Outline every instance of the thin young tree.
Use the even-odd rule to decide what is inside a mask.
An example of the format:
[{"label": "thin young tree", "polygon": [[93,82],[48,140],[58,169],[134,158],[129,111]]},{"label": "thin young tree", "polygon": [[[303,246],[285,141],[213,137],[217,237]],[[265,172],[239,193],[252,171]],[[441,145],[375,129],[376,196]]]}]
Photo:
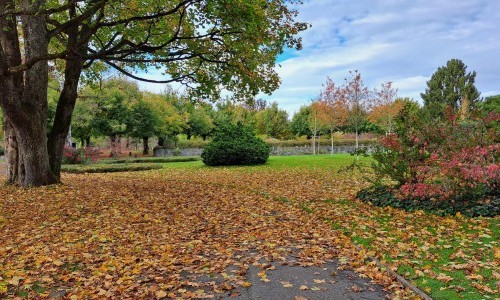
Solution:
[{"label": "thin young tree", "polygon": [[331,156],[333,156],[334,142],[334,132],[346,124],[348,117],[348,110],[346,98],[342,96],[342,89],[336,86],[331,78],[327,78],[324,90],[321,91],[317,104],[317,116],[320,124],[324,127],[328,128],[331,138]]},{"label": "thin young tree", "polygon": [[312,149],[313,155],[317,154],[319,152],[317,148],[317,137],[319,131],[318,116],[318,112],[320,109],[319,107],[320,105],[318,101],[313,101],[311,104],[311,112],[309,116],[309,122],[312,133]]},{"label": "thin young tree", "polygon": [[361,75],[357,69],[353,71],[349,71],[349,77],[345,79],[345,83],[339,90],[339,94],[347,104],[348,110],[349,122],[355,134],[355,143],[356,155],[358,159],[359,145],[359,132],[364,118],[365,118],[368,107],[370,101],[371,93],[365,85]]},{"label": "thin young tree", "polygon": [[393,88],[392,82],[387,82],[381,84],[380,90],[375,89],[374,92],[375,97],[373,99],[371,106],[370,112],[368,117],[370,121],[380,126],[384,130],[386,135],[393,133],[394,127],[394,121],[399,112],[403,106],[403,101],[396,101],[397,93],[397,88]]}]

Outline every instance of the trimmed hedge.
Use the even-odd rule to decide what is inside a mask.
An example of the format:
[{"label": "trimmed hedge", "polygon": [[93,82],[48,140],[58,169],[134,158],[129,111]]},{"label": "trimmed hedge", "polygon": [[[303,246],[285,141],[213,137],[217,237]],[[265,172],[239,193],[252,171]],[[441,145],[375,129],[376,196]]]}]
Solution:
[{"label": "trimmed hedge", "polygon": [[146,157],[142,158],[120,159],[115,159],[103,160],[99,162],[102,164],[116,164],[137,163],[161,163],[182,162],[186,162],[197,161],[202,160],[198,157]]},{"label": "trimmed hedge", "polygon": [[213,139],[205,148],[201,156],[204,164],[211,166],[236,165],[253,165],[266,163],[270,153],[270,147],[261,139],[256,137],[252,129],[239,123],[236,125],[228,124],[228,125],[218,128]]},{"label": "trimmed hedge", "polygon": [[151,163],[147,164],[106,164],[84,165],[62,165],[61,171],[67,173],[74,173],[78,174],[87,173],[103,173],[122,172],[141,171],[158,169],[162,169],[164,165],[155,163]]}]

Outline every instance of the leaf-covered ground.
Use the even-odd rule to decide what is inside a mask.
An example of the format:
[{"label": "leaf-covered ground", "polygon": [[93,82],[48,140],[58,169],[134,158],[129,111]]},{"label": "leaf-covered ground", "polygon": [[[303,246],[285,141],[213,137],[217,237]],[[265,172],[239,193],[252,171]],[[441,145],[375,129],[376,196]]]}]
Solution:
[{"label": "leaf-covered ground", "polygon": [[[0,187],[0,297],[40,297],[57,295],[57,291],[69,298],[160,298],[165,297],[200,298],[213,296],[248,285],[243,276],[251,264],[265,260],[286,260],[293,252],[304,265],[316,265],[335,256],[346,268],[350,267],[390,290],[393,298],[415,297],[369,260],[368,256],[376,257],[437,299],[461,298],[466,299],[496,298],[499,279],[499,219],[466,219],[459,216],[440,217],[419,212],[409,213],[389,208],[379,208],[354,200],[353,194],[367,184],[359,174],[337,173],[338,167],[349,163],[350,158],[345,156],[329,157],[271,158],[268,165],[257,167],[207,168],[197,162],[168,164],[164,170],[107,174],[68,174],[63,177],[64,185],[22,190],[9,187]],[[215,280],[198,280],[207,277]]]}]

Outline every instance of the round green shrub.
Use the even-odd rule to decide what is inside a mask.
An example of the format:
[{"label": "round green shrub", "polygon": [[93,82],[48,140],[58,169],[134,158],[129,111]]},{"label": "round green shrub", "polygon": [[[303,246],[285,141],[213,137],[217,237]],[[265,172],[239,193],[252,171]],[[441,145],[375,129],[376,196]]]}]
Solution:
[{"label": "round green shrub", "polygon": [[268,159],[270,151],[270,147],[261,139],[256,137],[252,129],[239,123],[236,125],[231,124],[220,127],[215,133],[213,140],[207,144],[201,156],[204,164],[211,166],[234,165],[247,165],[264,164]]}]

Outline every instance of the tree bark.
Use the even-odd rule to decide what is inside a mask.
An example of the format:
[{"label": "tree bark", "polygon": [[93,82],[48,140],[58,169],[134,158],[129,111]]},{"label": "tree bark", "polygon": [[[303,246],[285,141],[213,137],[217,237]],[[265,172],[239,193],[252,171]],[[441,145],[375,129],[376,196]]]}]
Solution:
[{"label": "tree bark", "polygon": [[333,149],[334,145],[334,132],[332,128],[331,133],[331,157],[333,157],[334,151]]},{"label": "tree bark", "polygon": [[18,151],[17,140],[16,135],[12,126],[10,122],[7,118],[7,116],[4,116],[5,120],[3,126],[4,131],[5,151],[5,155],[7,166],[7,184],[15,184],[18,179],[18,162],[19,158]]},{"label": "tree bark", "polygon": [[[60,178],[60,172],[64,146],[65,145],[68,134],[72,116],[77,97],[77,92],[80,75],[83,67],[83,63],[80,58],[76,57],[66,61],[64,76],[64,84],[57,104],[56,113],[54,120],[54,124],[48,137],[47,144],[51,170],[57,178]],[[68,44],[76,44],[75,37],[69,40]],[[73,47],[77,47],[74,45],[68,45],[68,48]]]},{"label": "tree bark", "polygon": [[355,136],[355,142],[356,158],[358,161],[359,157],[359,151],[358,153],[359,145],[359,138],[358,129],[356,125]]},{"label": "tree bark", "polygon": [[22,136],[22,138],[18,140],[19,157],[18,174],[18,180],[17,184],[24,187],[48,185],[60,182],[57,177],[55,177],[50,169],[49,162],[46,140],[46,129],[42,127],[35,127],[43,120],[36,118],[34,124],[27,126],[19,126],[22,128],[16,129],[16,136]]},{"label": "tree bark", "polygon": [[162,147],[164,146],[165,138],[160,136],[158,138],[158,146]]},{"label": "tree bark", "polygon": [[[0,104],[8,121],[7,128],[9,139],[9,150],[8,170],[14,176],[10,178],[11,183],[26,187],[31,186],[48,185],[59,182],[50,171],[46,139],[48,105],[47,100],[48,74],[48,65],[46,61],[36,63],[26,71],[10,73],[9,68],[18,66],[22,64],[21,53],[16,18],[0,17],[0,84],[2,91],[0,98]],[[48,38],[44,15],[25,15],[20,18],[23,35],[23,51],[25,61],[30,61],[38,57],[47,55],[48,49]],[[9,8],[15,7],[12,0],[0,0],[0,11],[4,11]],[[17,154],[14,150],[17,145]]]},{"label": "tree bark", "polygon": [[110,135],[110,156],[114,158],[118,157],[117,146],[117,139],[118,139],[117,135]]},{"label": "tree bark", "polygon": [[149,138],[147,137],[143,137],[143,155],[148,155],[149,153],[149,146],[148,142]]}]

